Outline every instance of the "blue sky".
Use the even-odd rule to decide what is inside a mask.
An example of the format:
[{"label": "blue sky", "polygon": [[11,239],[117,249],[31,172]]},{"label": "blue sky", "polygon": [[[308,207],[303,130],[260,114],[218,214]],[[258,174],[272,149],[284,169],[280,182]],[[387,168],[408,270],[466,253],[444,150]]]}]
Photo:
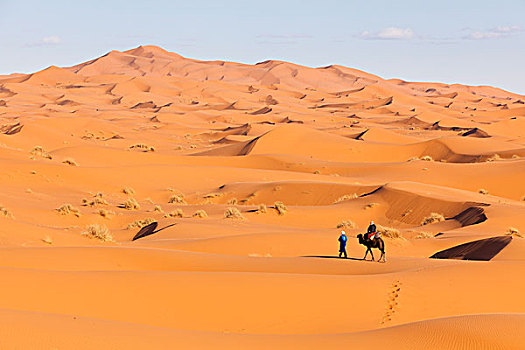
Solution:
[{"label": "blue sky", "polygon": [[283,0],[243,1],[239,0],[145,1],[78,1],[52,0],[44,1],[0,0],[0,37],[1,43],[0,74],[37,71],[50,65],[69,66],[100,56],[111,50],[125,50],[144,44],[153,44],[191,58],[228,60],[253,64],[268,59],[278,59],[311,66],[339,64],[363,70],[387,78],[399,78],[415,81],[434,81],[475,85],[492,85],[525,95],[525,0],[455,0],[424,1],[346,0],[303,1]]}]

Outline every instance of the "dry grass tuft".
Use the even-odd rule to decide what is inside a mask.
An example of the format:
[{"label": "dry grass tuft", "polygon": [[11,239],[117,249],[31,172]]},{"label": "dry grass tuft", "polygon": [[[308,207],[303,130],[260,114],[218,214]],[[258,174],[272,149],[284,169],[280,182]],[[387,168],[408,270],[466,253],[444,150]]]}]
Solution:
[{"label": "dry grass tuft", "polygon": [[197,210],[192,216],[192,217],[201,218],[207,218],[208,216],[206,212],[207,211],[201,210]]},{"label": "dry grass tuft", "polygon": [[46,237],[42,238],[42,242],[47,243],[45,244],[50,244],[50,246],[53,242],[51,237],[49,236],[44,236]]},{"label": "dry grass tuft", "polygon": [[358,195],[355,193],[351,194],[347,194],[340,197],[335,201],[334,200],[334,204],[335,204],[349,200],[358,198]]},{"label": "dry grass tuft", "polygon": [[108,205],[108,202],[100,196],[99,195],[100,193],[91,198],[85,199],[87,198],[82,199],[82,205],[85,206],[107,205]]},{"label": "dry grass tuft", "polygon": [[63,204],[63,205],[56,209],[55,210],[62,215],[66,215],[71,214],[75,215],[76,217],[80,217],[81,215],[79,209],[75,208],[73,205],[69,204]]},{"label": "dry grass tuft", "polygon": [[238,219],[244,220],[245,218],[238,209],[239,208],[233,207],[228,207],[225,212],[224,215],[225,218]]},{"label": "dry grass tuft", "polygon": [[126,187],[122,189],[122,192],[125,194],[130,195],[134,195],[135,193],[134,189],[129,187]]},{"label": "dry grass tuft", "polygon": [[398,230],[394,228],[383,226],[378,224],[377,227],[377,231],[383,236],[389,238],[403,238],[399,230]]},{"label": "dry grass tuft", "polygon": [[357,226],[353,221],[349,220],[344,220],[335,227],[337,228],[356,228]]},{"label": "dry grass tuft", "polygon": [[184,215],[183,211],[181,209],[177,209],[175,210],[165,214],[164,217],[168,218],[172,218],[177,217],[182,218]]},{"label": "dry grass tuft", "polygon": [[379,204],[379,203],[372,202],[374,203],[370,203],[366,205],[365,205],[364,209],[369,209],[373,208],[380,205]]},{"label": "dry grass tuft", "polygon": [[402,217],[405,217],[409,215],[414,211],[410,209],[406,210],[402,215]]},{"label": "dry grass tuft", "polygon": [[99,209],[98,214],[103,217],[108,219],[115,215],[115,212],[114,212],[110,210],[103,209]]},{"label": "dry grass tuft", "polygon": [[434,238],[434,235],[430,233],[426,232],[418,232],[418,234],[414,237],[417,239],[425,239]]},{"label": "dry grass tuft", "polygon": [[129,198],[122,204],[122,207],[128,210],[138,210],[140,209],[140,205],[139,204],[133,197]]},{"label": "dry grass tuft", "polygon": [[138,143],[140,144],[136,144],[129,146],[129,149],[135,149],[139,150],[143,152],[154,152],[155,150],[155,148],[147,145],[146,144]]},{"label": "dry grass tuft", "polygon": [[487,190],[482,188],[483,189],[479,189],[478,191],[479,193],[484,195],[488,195],[489,193]]},{"label": "dry grass tuft", "polygon": [[34,156],[40,156],[47,159],[53,159],[52,155],[47,152],[42,146],[36,146],[31,150],[30,154]]},{"label": "dry grass tuft", "polygon": [[420,160],[425,161],[433,161],[433,158],[431,156],[427,155],[420,157]]},{"label": "dry grass tuft", "polygon": [[237,198],[233,198],[231,199],[226,203],[229,205],[237,205],[238,201]]},{"label": "dry grass tuft", "polygon": [[153,211],[155,212],[164,213],[164,212],[161,207],[160,205],[155,205]]},{"label": "dry grass tuft", "polygon": [[78,165],[74,159],[70,158],[66,158],[61,162],[67,165],[74,166],[78,166]]},{"label": "dry grass tuft", "polygon": [[523,236],[517,228],[513,227],[509,227],[507,230],[506,235],[518,237],[523,238]]},{"label": "dry grass tuft", "polygon": [[182,195],[183,194],[179,195],[176,194],[171,196],[168,202],[169,203],[181,204],[185,205],[188,203],[184,200],[184,196]]},{"label": "dry grass tuft", "polygon": [[139,228],[139,229],[152,223],[156,221],[152,218],[145,218],[147,219],[140,220],[136,220],[127,225],[126,229]]},{"label": "dry grass tuft", "polygon": [[219,197],[223,195],[222,193],[214,192],[215,193],[210,193],[205,195],[204,198],[206,199],[210,199]]},{"label": "dry grass tuft", "polygon": [[424,218],[421,223],[421,225],[433,224],[434,223],[445,221],[445,217],[441,214],[432,212],[429,216]]},{"label": "dry grass tuft", "polygon": [[100,240],[104,242],[113,241],[113,237],[107,227],[103,225],[96,224],[92,224],[87,226],[85,231],[81,234],[87,236],[90,238],[94,238]]},{"label": "dry grass tuft", "polygon": [[274,206],[277,211],[279,215],[285,215],[288,210],[286,206],[282,202],[278,201],[277,200],[274,204]]},{"label": "dry grass tuft", "polygon": [[485,160],[488,162],[492,162],[496,161],[501,160],[501,156],[499,154],[495,154]]},{"label": "dry grass tuft", "polygon": [[12,213],[6,208],[0,205],[0,215],[4,217],[13,219],[14,217]]},{"label": "dry grass tuft", "polygon": [[259,204],[258,209],[256,211],[257,214],[260,214],[267,213],[267,206],[264,204]]}]

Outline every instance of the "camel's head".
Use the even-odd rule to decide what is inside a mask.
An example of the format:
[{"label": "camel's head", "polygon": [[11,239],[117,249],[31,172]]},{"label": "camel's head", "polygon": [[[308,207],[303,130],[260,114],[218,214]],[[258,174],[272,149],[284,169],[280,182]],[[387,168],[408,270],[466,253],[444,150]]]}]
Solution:
[{"label": "camel's head", "polygon": [[358,238],[360,240],[364,239],[363,238],[363,235],[361,234],[359,234],[355,237]]}]

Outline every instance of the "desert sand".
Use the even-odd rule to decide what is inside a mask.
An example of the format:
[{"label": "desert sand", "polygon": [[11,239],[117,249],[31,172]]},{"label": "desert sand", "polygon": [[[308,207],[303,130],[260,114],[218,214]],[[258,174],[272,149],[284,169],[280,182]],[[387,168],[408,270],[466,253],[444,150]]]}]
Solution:
[{"label": "desert sand", "polygon": [[[525,96],[488,86],[472,86],[390,80],[343,66],[311,68],[280,61],[266,61],[254,65],[189,59],[155,46],[143,46],[124,52],[115,51],[72,67],[51,67],[32,74],[0,76],[0,279],[0,347],[6,349],[170,349],[525,349],[525,278]],[[387,262],[362,261],[366,249],[356,238],[373,220],[382,227]],[[132,242],[137,231],[152,222],[171,227]],[[349,259],[337,259],[339,231],[347,231]],[[499,246],[473,242],[498,236]],[[440,259],[429,258],[440,251]]]}]

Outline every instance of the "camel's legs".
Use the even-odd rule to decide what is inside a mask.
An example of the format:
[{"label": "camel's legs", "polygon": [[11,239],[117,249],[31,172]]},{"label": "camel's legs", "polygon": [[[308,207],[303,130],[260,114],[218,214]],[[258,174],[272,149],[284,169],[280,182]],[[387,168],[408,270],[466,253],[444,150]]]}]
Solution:
[{"label": "camel's legs", "polygon": [[372,261],[376,261],[375,260],[373,253],[371,249],[370,250],[369,248],[372,259]]},{"label": "camel's legs", "polygon": [[365,255],[363,259],[364,260],[366,260],[366,258],[370,249],[368,247],[365,253]]}]

